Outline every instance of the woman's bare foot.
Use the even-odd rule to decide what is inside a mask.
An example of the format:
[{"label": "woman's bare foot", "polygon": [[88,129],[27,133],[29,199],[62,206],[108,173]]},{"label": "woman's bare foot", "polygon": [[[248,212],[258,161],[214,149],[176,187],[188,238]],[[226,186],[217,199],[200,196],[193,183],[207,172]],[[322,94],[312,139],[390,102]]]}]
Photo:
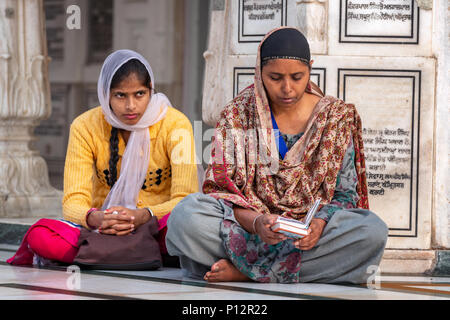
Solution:
[{"label": "woman's bare foot", "polygon": [[209,282],[220,282],[241,281],[250,281],[251,279],[246,276],[239,271],[229,260],[225,259],[221,259],[212,265],[211,270],[205,274],[204,279]]}]

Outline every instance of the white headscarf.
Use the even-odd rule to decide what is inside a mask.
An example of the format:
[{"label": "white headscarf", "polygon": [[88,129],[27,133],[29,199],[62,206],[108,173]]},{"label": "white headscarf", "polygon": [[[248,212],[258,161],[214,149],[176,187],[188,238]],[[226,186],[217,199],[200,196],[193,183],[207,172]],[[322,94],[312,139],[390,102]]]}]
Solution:
[{"label": "white headscarf", "polygon": [[[120,174],[118,179],[104,201],[102,208],[104,210],[113,206],[121,206],[135,210],[139,192],[144,182],[148,169],[150,154],[150,140],[149,127],[158,122],[165,117],[168,108],[171,104],[167,97],[161,93],[154,93],[155,83],[152,70],[149,64],[143,56],[131,50],[118,50],[107,57],[102,67],[98,82],[98,96],[106,121],[112,126],[119,129],[123,129],[131,132],[122,160]],[[115,116],[110,107],[110,87],[113,76],[120,67],[131,59],[137,59],[145,66],[150,76],[152,87],[151,98],[147,107],[141,119],[134,125],[128,125],[123,123]]]}]

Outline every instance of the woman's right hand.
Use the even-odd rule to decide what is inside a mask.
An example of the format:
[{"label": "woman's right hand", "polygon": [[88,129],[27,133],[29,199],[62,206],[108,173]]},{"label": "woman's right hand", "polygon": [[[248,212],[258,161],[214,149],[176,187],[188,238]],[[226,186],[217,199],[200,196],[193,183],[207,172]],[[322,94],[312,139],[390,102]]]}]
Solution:
[{"label": "woman's right hand", "polygon": [[278,217],[278,215],[270,214],[262,214],[253,210],[239,207],[236,205],[233,209],[235,218],[238,222],[246,231],[250,233],[254,233],[258,234],[262,241],[270,245],[276,244],[287,239],[287,237],[281,233],[273,232],[270,227],[275,224]]},{"label": "woman's right hand", "polygon": [[254,224],[255,228],[255,232],[260,236],[261,240],[270,245],[274,245],[278,243],[287,239],[288,238],[284,234],[272,231],[271,228],[277,221],[278,215],[270,214],[262,214],[264,215],[257,216]]}]

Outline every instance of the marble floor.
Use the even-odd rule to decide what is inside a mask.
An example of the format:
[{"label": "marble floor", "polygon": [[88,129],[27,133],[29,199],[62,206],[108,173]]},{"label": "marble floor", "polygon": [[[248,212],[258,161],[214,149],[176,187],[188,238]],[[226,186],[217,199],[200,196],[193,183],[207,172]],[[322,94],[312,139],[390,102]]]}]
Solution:
[{"label": "marble floor", "polygon": [[171,268],[165,268],[155,271],[80,271],[76,267],[58,268],[16,267],[7,264],[6,260],[14,254],[17,246],[0,244],[0,300],[154,300],[278,300],[450,300],[450,277],[403,276],[399,275],[380,275],[369,286],[363,285],[297,284],[272,284],[242,283],[236,282],[211,284],[206,282],[183,277],[179,269]]}]

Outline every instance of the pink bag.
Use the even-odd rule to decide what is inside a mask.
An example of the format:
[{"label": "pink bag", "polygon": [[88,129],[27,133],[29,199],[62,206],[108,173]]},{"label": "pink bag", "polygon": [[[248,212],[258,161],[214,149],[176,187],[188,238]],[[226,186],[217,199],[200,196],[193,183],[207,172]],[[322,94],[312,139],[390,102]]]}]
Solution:
[{"label": "pink bag", "polygon": [[6,261],[13,265],[32,265],[34,256],[36,254],[46,259],[59,261],[66,263],[72,263],[78,251],[77,243],[80,235],[80,227],[69,222],[59,220],[42,218],[29,228],[23,239],[19,248],[14,256]]}]

